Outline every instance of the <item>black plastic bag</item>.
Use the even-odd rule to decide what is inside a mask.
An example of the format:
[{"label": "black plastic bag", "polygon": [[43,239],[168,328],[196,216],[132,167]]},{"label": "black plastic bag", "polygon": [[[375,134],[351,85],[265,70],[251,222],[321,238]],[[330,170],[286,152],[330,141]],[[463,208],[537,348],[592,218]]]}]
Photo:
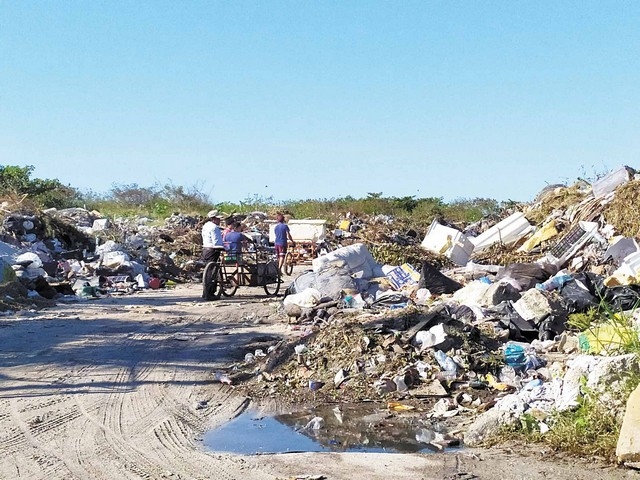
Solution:
[{"label": "black plastic bag", "polygon": [[505,278],[512,278],[521,286],[522,292],[535,287],[536,283],[542,283],[557,273],[558,269],[555,265],[546,263],[542,264],[538,263],[515,263],[509,265],[496,276],[496,281]]},{"label": "black plastic bag", "polygon": [[433,294],[446,294],[453,293],[463,287],[461,284],[443,274],[436,268],[425,260],[422,265],[421,274],[418,284],[418,288],[426,288]]},{"label": "black plastic bag", "polygon": [[632,286],[619,286],[607,288],[605,292],[604,299],[611,307],[614,311],[628,310],[632,310],[640,306],[640,290],[638,286],[630,285]]},{"label": "black plastic bag", "polygon": [[585,312],[594,307],[598,307],[599,300],[592,294],[584,283],[578,280],[574,280],[568,282],[563,285],[559,292],[568,314],[579,312],[578,313]]},{"label": "black plastic bag", "polygon": [[524,340],[529,342],[539,337],[539,331],[533,323],[522,318],[514,309],[512,302],[506,301],[494,307],[486,310],[497,317],[502,326],[509,329],[509,339],[519,341]]},{"label": "black plastic bag", "polygon": [[505,282],[498,282],[491,285],[484,296],[485,301],[490,305],[497,305],[505,301],[516,301],[521,298],[521,294],[511,283]]},{"label": "black plastic bag", "polygon": [[451,318],[455,319],[464,323],[470,324],[477,320],[475,312],[469,307],[465,305],[450,305],[447,309]]},{"label": "black plastic bag", "polygon": [[604,277],[595,274],[587,273],[586,278],[589,283],[587,286],[598,301],[603,301],[609,305],[611,309],[616,311],[625,310],[631,310],[640,306],[640,286],[635,285],[625,286],[606,287],[604,284]]},{"label": "black plastic bag", "polygon": [[566,315],[550,315],[543,320],[542,320],[539,326],[539,334],[538,339],[541,341],[552,340],[558,335],[559,335],[565,331],[567,319]]}]

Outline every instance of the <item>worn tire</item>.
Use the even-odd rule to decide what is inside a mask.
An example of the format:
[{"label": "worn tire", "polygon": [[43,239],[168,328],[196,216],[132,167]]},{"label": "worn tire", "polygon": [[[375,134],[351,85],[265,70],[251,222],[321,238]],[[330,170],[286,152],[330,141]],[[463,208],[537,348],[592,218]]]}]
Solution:
[{"label": "worn tire", "polygon": [[266,282],[263,286],[266,294],[270,296],[274,296],[278,294],[282,281],[281,277],[278,270],[278,265],[275,261],[267,262],[266,269],[269,274],[269,277],[265,278]]},{"label": "worn tire", "polygon": [[234,296],[238,289],[238,286],[229,282],[230,281],[226,281],[222,286],[221,290],[222,294],[226,297],[229,297]]}]

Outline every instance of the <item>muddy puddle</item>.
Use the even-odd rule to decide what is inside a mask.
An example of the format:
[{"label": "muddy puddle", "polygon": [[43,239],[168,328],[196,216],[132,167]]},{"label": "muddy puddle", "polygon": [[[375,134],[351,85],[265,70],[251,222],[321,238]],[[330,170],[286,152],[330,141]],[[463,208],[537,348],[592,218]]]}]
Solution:
[{"label": "muddy puddle", "polygon": [[221,427],[207,432],[204,437],[204,446],[213,451],[246,454],[254,454],[306,452],[333,452],[406,453],[441,451],[459,447],[458,441],[449,436],[442,426],[427,423],[419,412],[392,412],[378,405],[342,405],[300,410],[289,413],[267,416],[254,411],[248,411]]}]

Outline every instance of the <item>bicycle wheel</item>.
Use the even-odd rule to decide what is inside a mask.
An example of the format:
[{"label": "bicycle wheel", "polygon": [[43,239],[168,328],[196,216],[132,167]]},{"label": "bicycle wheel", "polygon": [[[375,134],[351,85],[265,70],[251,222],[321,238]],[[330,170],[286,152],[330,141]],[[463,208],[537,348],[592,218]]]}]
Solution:
[{"label": "bicycle wheel", "polygon": [[292,275],[295,261],[292,256],[288,253],[287,252],[283,266],[283,270],[285,274],[289,276]]},{"label": "bicycle wheel", "polygon": [[226,273],[224,282],[222,284],[221,292],[225,297],[229,297],[233,296],[237,292],[238,286],[235,282],[235,279],[239,269],[235,269],[231,274]]},{"label": "bicycle wheel", "polygon": [[266,294],[270,296],[274,296],[278,294],[282,282],[280,277],[278,277],[277,282],[268,284],[265,284],[263,288],[264,288]]},{"label": "bicycle wheel", "polygon": [[281,277],[278,271],[278,267],[277,263],[272,261],[266,265],[266,270],[267,274],[265,279],[265,283],[263,287],[266,294],[270,296],[274,296],[278,294],[282,281]]},{"label": "bicycle wheel", "polygon": [[203,275],[203,299],[207,301],[219,299],[222,291],[221,273],[219,265],[214,262],[209,262],[206,266]]}]

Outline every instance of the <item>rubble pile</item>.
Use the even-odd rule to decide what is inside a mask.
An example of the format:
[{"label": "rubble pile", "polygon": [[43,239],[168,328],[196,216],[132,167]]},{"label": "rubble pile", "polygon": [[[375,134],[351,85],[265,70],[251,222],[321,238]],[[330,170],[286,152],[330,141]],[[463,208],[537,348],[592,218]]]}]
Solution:
[{"label": "rubble pile", "polygon": [[[170,217],[163,228],[149,225],[149,219],[140,218],[108,220],[98,212],[77,208],[60,210],[52,209],[31,213],[22,208],[20,213],[5,213],[0,240],[0,253],[3,284],[19,282],[21,287],[12,287],[13,294],[4,294],[5,301],[0,301],[0,309],[14,309],[51,305],[44,300],[73,301],[97,297],[105,294],[130,293],[149,286],[149,281],[155,277],[165,282],[190,280],[188,266],[194,263],[193,259],[199,252],[200,235],[197,228],[200,219],[178,215]],[[177,267],[174,258],[187,257],[182,267]]]},{"label": "rubble pile", "polygon": [[[624,166],[591,184],[581,181],[570,187],[553,185],[544,189],[530,205],[522,205],[469,225],[455,225],[437,217],[428,226],[387,215],[365,217],[343,216],[327,233],[325,220],[289,220],[290,228],[311,269],[293,280],[281,304],[281,316],[299,338],[290,344],[282,343],[250,352],[225,384],[249,377],[248,389],[255,398],[276,396],[311,401],[351,402],[369,400],[386,401],[393,412],[418,411],[434,421],[463,419],[466,443],[480,443],[503,425],[529,414],[543,434],[551,428],[553,412],[574,408],[586,390],[597,391],[621,416],[625,405],[610,392],[620,374],[638,371],[640,312],[640,210],[634,206],[640,193],[640,180],[634,170]],[[75,301],[199,280],[202,218],[175,213],[160,223],[141,217],[111,219],[81,208],[32,212],[24,205],[2,203],[3,218],[0,242],[0,310],[48,305],[55,301]],[[263,212],[227,214],[226,223],[242,221],[246,234],[261,246],[273,243],[273,224]],[[626,442],[624,458],[638,458]]]},{"label": "rubble pile", "polygon": [[[11,212],[11,206],[5,202],[3,206],[4,215],[0,240],[0,271],[4,268],[3,281],[20,281],[27,290],[27,296],[21,300],[23,305],[36,305],[39,299],[66,301],[95,298],[103,295],[131,293],[146,288],[157,288],[183,282],[200,281],[203,264],[200,260],[202,246],[201,227],[205,220],[201,217],[174,213],[162,222],[155,222],[145,217],[126,217],[106,218],[99,212],[79,208],[36,210],[20,204]],[[255,241],[268,244],[266,214],[259,212],[247,214],[232,214],[226,221],[242,221]]]},{"label": "rubble pile", "polygon": [[[553,427],[552,414],[577,407],[584,392],[598,392],[600,400],[621,417],[625,404],[618,384],[638,371],[640,309],[640,248],[636,237],[640,228],[640,213],[630,206],[640,192],[640,184],[631,168],[625,167],[593,183],[548,189],[532,204],[489,223],[475,235],[434,221],[421,242],[394,239],[392,218],[377,218],[372,227],[361,224],[342,241],[345,245],[313,261],[313,270],[295,279],[284,301],[283,314],[302,337],[282,352],[274,351],[250,367],[257,381],[249,386],[252,396],[261,397],[278,395],[288,398],[342,402],[380,400],[424,411],[427,417],[437,419],[470,416],[476,420],[464,429],[466,444],[478,444],[506,424],[518,422],[523,415],[529,415],[543,434]],[[425,249],[410,262],[380,264],[370,251],[389,245]],[[578,329],[570,320],[573,314],[593,318],[596,322]],[[432,263],[433,256],[447,260]],[[638,458],[625,451],[626,458]]]},{"label": "rubble pile", "polygon": [[[260,383],[252,394],[260,397],[283,394],[298,401],[317,397],[323,401],[352,402],[376,399],[387,396],[411,402],[411,399],[437,398],[448,393],[446,387],[440,386],[432,393],[423,387],[441,379],[445,385],[459,379],[467,383],[476,378],[476,372],[489,372],[499,364],[499,358],[489,352],[497,350],[499,343],[492,331],[483,332],[477,328],[454,319],[446,309],[438,309],[431,314],[415,310],[411,312],[369,314],[357,314],[349,309],[341,309],[335,320],[324,327],[303,329],[303,338],[292,348],[293,360],[274,370],[260,372]],[[430,346],[456,352],[455,358],[459,365],[464,365],[471,376],[453,374],[438,366],[435,351]],[[418,330],[428,324],[435,325],[436,333]],[[309,389],[309,381],[324,385],[319,390]],[[484,389],[487,385],[471,382],[474,387]],[[265,365],[273,364],[266,358]]]}]

